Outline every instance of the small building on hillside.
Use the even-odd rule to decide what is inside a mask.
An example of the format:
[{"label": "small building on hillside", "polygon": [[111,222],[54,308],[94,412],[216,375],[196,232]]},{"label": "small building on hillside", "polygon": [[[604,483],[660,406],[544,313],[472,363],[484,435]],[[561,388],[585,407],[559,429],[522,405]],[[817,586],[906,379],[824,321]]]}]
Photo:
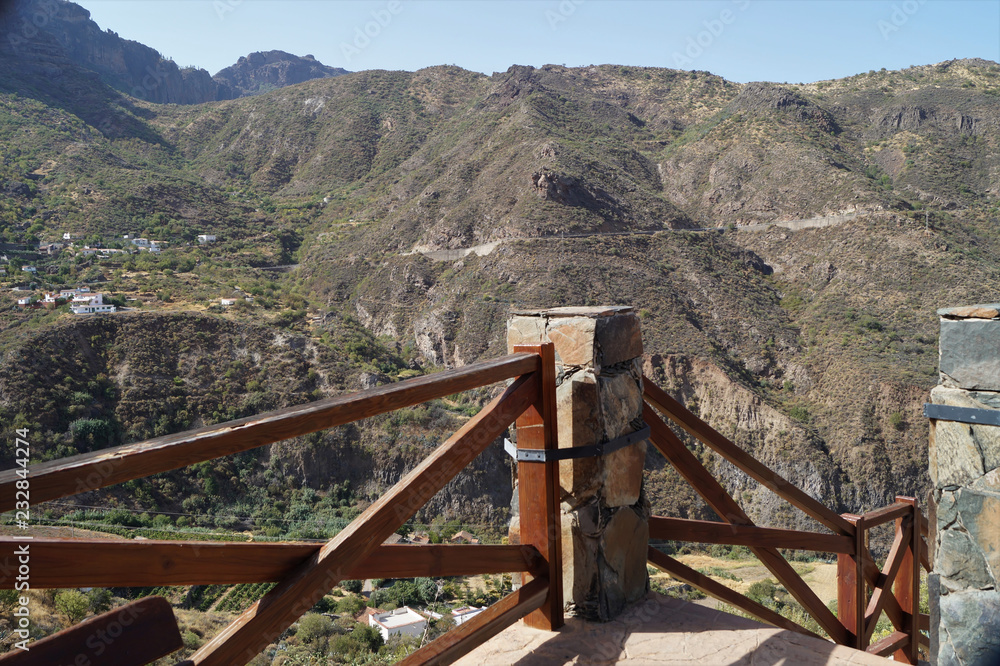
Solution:
[{"label": "small building on hillside", "polygon": [[24,273],[25,272],[32,274],[36,274],[37,273],[37,269],[33,266],[22,266],[21,269]]},{"label": "small building on hillside", "polygon": [[25,297],[17,299],[17,305],[21,307],[26,307],[32,304],[33,297],[29,296],[30,297]]},{"label": "small building on hillside", "polygon": [[79,315],[110,313],[116,312],[117,308],[115,305],[104,303],[103,298],[104,294],[99,292],[91,296],[87,297],[85,303],[78,300],[81,297],[74,297],[73,301],[70,306],[73,313]]},{"label": "small building on hillside", "polygon": [[216,241],[216,235],[202,234],[197,236],[198,243],[203,244]]},{"label": "small building on hillside", "polygon": [[422,635],[427,625],[427,619],[409,607],[405,606],[395,610],[379,614],[373,614],[369,616],[369,625],[379,630],[384,640],[388,641],[389,637],[395,635],[404,635],[418,637]]},{"label": "small building on hillside", "polygon": [[450,541],[457,544],[465,543],[472,544],[479,544],[479,539],[467,531],[462,530],[458,532],[452,537]]},{"label": "small building on hillside", "polygon": [[471,606],[467,606],[451,610],[451,614],[456,626],[460,625],[469,620],[470,620],[485,610],[485,608],[480,608]]}]

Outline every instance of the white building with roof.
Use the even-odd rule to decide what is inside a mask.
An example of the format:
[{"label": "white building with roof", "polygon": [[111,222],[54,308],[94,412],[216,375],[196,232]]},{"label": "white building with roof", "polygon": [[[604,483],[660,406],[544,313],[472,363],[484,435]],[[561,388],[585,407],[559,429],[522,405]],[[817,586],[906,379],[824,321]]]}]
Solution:
[{"label": "white building with roof", "polygon": [[456,626],[460,625],[470,620],[485,610],[485,608],[480,608],[472,606],[467,606],[451,610],[451,614]]},{"label": "white building with roof", "polygon": [[384,640],[388,641],[390,636],[402,634],[403,635],[418,637],[422,636],[427,626],[427,618],[408,607],[404,607],[383,613],[369,615],[369,625],[378,629]]},{"label": "white building with roof", "polygon": [[70,307],[72,312],[79,315],[108,313],[112,313],[117,311],[116,305],[103,303],[103,293],[98,293],[86,297],[85,303],[79,300],[83,295],[74,298]]},{"label": "white building with roof", "polygon": [[197,236],[198,243],[203,244],[216,241],[216,236],[208,234],[202,234]]}]

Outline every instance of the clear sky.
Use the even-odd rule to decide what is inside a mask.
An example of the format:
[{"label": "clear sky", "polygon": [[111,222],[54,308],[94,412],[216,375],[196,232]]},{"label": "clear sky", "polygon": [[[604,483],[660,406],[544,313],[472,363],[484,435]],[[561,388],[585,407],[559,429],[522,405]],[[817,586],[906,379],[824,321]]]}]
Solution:
[{"label": "clear sky", "polygon": [[449,63],[488,74],[516,64],[539,66],[548,63],[576,66],[605,63],[706,70],[735,81],[806,82],[846,76],[879,68],[895,69],[973,56],[1000,62],[1000,0],[431,0],[77,0],[101,27],[151,46],[181,65],[200,66],[213,74],[249,52],[278,49],[301,55],[312,54],[323,63],[353,71],[371,69],[411,70]]}]

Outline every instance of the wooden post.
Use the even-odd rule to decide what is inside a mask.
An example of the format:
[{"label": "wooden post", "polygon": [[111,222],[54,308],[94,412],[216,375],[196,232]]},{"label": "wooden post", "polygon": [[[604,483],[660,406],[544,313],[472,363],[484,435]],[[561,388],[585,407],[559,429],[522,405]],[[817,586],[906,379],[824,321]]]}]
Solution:
[{"label": "wooden post", "polygon": [[854,542],[856,551],[853,556],[849,554],[838,554],[837,584],[838,600],[838,618],[845,628],[851,633],[852,647],[861,649],[864,633],[864,613],[866,604],[865,591],[865,581],[863,573],[863,559],[865,543],[863,525],[860,516],[845,513],[842,517],[854,526],[855,530]]},{"label": "wooden post", "polygon": [[[553,631],[564,624],[563,611],[561,533],[558,461],[544,463],[534,462],[518,463],[518,479],[521,543],[533,545],[547,561],[549,587],[548,596],[543,606],[524,617],[526,626]],[[518,449],[538,449],[553,450],[557,448],[555,413],[555,354],[552,342],[529,345],[514,345],[514,353],[527,352],[538,354],[541,358],[541,386],[537,402],[516,420]],[[525,575],[525,584],[531,578]]]},{"label": "wooden post", "polygon": [[904,613],[904,624],[903,631],[909,635],[908,644],[894,652],[894,659],[897,663],[917,664],[919,640],[919,581],[920,577],[919,558],[919,550],[921,539],[919,510],[915,497],[896,496],[896,504],[909,504],[912,508],[912,515],[899,518],[895,521],[897,533],[903,530],[903,520],[912,520],[914,527],[912,531],[911,543],[905,553],[893,587],[894,594]]}]

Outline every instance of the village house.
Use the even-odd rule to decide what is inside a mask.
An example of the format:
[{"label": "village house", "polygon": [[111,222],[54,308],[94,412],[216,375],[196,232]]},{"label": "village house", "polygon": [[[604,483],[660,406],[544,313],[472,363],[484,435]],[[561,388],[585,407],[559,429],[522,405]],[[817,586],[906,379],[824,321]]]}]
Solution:
[{"label": "village house", "polygon": [[33,266],[22,266],[21,269],[24,273],[25,272],[33,274],[37,273],[37,269]]},{"label": "village house", "polygon": [[472,606],[467,606],[451,610],[451,614],[456,626],[460,625],[470,620],[485,610],[486,609]]},{"label": "village house", "polygon": [[75,314],[79,315],[94,314],[111,313],[116,312],[117,308],[115,305],[104,303],[103,298],[104,294],[99,292],[91,296],[86,297],[86,302],[80,302],[84,295],[74,297],[71,307],[71,311]]},{"label": "village house", "polygon": [[17,302],[17,306],[25,307],[31,304],[33,297],[29,296],[27,297],[19,298]]},{"label": "village house", "polygon": [[427,625],[427,618],[408,607],[405,607],[379,614],[369,615],[369,625],[379,630],[384,640],[388,640],[391,635],[404,635],[418,637],[422,635]]},{"label": "village house", "polygon": [[198,243],[203,244],[216,241],[216,235],[202,234],[197,236]]},{"label": "village house", "polygon": [[470,533],[464,530],[456,533],[450,540],[453,543],[460,544],[464,543],[471,544],[479,544],[479,539]]}]

